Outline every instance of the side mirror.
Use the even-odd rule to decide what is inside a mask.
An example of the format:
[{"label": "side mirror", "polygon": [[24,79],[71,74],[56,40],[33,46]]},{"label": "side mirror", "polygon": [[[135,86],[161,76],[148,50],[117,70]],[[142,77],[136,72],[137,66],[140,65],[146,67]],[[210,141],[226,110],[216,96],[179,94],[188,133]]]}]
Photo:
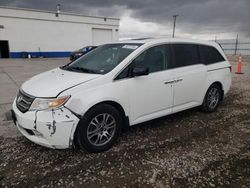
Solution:
[{"label": "side mirror", "polygon": [[132,71],[132,76],[135,77],[146,75],[150,74],[149,73],[149,68],[147,67],[134,67]]}]

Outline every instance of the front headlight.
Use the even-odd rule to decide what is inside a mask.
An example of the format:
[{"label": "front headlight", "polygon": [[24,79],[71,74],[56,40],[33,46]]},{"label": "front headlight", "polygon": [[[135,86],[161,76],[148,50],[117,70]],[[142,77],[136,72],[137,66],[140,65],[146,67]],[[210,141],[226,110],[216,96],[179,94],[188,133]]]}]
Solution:
[{"label": "front headlight", "polygon": [[50,99],[36,98],[31,105],[30,110],[40,110],[53,109],[58,108],[65,104],[68,100],[71,97],[69,96],[64,96],[62,97],[54,98]]}]

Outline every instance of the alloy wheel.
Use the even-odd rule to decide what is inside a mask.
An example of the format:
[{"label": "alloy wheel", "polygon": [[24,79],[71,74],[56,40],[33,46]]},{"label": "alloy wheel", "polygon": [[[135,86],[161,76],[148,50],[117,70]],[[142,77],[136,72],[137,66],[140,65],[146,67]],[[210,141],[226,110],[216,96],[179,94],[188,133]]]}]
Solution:
[{"label": "alloy wheel", "polygon": [[211,109],[217,108],[216,107],[219,102],[220,98],[220,94],[218,88],[213,87],[213,89],[212,87],[208,94],[208,107]]},{"label": "alloy wheel", "polygon": [[114,117],[110,114],[106,113],[102,113],[95,116],[90,122],[87,128],[87,138],[90,143],[95,146],[102,146],[108,143],[113,137],[115,133],[116,127],[116,122]]}]

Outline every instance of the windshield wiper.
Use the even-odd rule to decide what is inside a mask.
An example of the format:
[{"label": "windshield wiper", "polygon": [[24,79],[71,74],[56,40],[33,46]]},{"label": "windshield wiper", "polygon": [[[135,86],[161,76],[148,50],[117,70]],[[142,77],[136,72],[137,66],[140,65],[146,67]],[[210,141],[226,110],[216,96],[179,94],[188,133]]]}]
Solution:
[{"label": "windshield wiper", "polygon": [[70,67],[69,64],[67,64],[60,67],[60,68],[65,70],[69,68]]},{"label": "windshield wiper", "polygon": [[78,70],[82,72],[93,73],[97,73],[94,71],[86,68],[80,67],[70,67],[73,69]]},{"label": "windshield wiper", "polygon": [[88,73],[93,73],[97,74],[99,73],[93,70],[81,67],[67,66],[65,66],[61,68],[71,71],[78,71]]}]

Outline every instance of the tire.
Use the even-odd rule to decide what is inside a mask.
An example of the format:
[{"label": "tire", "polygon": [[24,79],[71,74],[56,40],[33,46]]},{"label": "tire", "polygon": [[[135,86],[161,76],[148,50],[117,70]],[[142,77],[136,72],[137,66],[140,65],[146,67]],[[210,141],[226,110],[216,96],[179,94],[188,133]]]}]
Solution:
[{"label": "tire", "polygon": [[111,148],[120,135],[122,124],[122,118],[118,110],[114,107],[108,104],[100,104],[90,109],[84,116],[80,121],[77,127],[75,135],[75,141],[78,146],[83,149],[87,150],[88,152],[95,153],[105,151]]},{"label": "tire", "polygon": [[217,84],[212,84],[207,91],[207,92],[203,101],[203,103],[201,107],[204,112],[210,112],[208,113],[212,112],[216,111],[216,110],[218,107],[221,101],[222,97],[222,91],[221,87]]}]

